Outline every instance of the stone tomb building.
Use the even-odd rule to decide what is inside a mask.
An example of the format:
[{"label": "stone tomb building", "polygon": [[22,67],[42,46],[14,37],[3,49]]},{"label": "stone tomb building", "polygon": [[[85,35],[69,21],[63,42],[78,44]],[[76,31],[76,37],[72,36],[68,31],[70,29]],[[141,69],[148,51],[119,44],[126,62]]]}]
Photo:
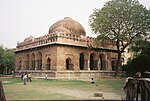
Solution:
[{"label": "stone tomb building", "polygon": [[45,77],[45,73],[49,74],[48,75],[48,78],[69,79],[82,79],[99,78],[103,76],[110,76],[114,75],[114,71],[113,71],[116,63],[117,55],[115,46],[115,42],[111,40],[106,40],[105,45],[97,46],[96,46],[94,42],[95,38],[87,36],[85,31],[82,25],[76,21],[71,18],[67,17],[63,19],[58,21],[52,25],[49,29],[48,34],[36,38],[32,36],[25,38],[23,42],[18,42],[17,45],[15,53],[16,55],[16,66],[15,71],[17,75],[21,72],[23,72],[27,71],[31,73],[33,77],[38,77],[40,78]]}]

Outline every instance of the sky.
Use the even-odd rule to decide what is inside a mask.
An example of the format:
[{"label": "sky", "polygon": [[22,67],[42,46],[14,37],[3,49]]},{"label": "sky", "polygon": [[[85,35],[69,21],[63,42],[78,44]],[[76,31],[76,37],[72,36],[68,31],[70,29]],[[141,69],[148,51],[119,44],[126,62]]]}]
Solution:
[{"label": "sky", "polygon": [[[59,20],[63,19],[65,17],[70,17],[80,23],[84,28],[87,36],[91,36],[93,37],[95,36],[91,29],[89,25],[89,16],[93,13],[93,9],[98,8],[102,8],[105,3],[110,0],[0,0],[0,45],[1,45],[8,48],[15,48],[17,44],[17,42],[22,42],[25,38],[30,36],[31,35],[35,37],[39,37],[48,34],[48,31],[52,24],[53,24]],[[150,8],[150,0],[139,0],[139,2],[148,8]]]}]

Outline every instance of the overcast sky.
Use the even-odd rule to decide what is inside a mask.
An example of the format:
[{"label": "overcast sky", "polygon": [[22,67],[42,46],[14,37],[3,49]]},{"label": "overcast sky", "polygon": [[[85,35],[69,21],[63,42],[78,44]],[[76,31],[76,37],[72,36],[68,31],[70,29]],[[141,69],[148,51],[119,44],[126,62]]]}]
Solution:
[{"label": "overcast sky", "polygon": [[[106,1],[109,1],[107,0],[0,0],[0,45],[3,45],[4,47],[11,48],[15,48],[17,44],[18,41],[21,42],[27,37],[31,35],[35,37],[43,36],[44,35],[48,34],[48,29],[49,31],[50,26],[59,20],[63,19],[65,17],[70,17],[75,20],[77,21],[85,28],[87,37],[88,36],[95,36],[92,33],[91,29],[90,29],[88,21],[90,14],[92,14],[94,8],[102,8]],[[148,8],[150,8],[150,0],[139,0],[139,2]]]}]

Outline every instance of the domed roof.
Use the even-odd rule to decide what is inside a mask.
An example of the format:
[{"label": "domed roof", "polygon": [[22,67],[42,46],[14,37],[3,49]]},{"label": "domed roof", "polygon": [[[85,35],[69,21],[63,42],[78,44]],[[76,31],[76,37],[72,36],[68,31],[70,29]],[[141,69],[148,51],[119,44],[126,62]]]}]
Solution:
[{"label": "domed roof", "polygon": [[63,32],[70,33],[70,31],[64,27],[60,26],[61,27],[57,27],[53,29],[53,32],[58,31],[59,32]]},{"label": "domed roof", "polygon": [[84,35],[85,37],[86,34],[84,29],[82,25],[78,22],[69,17],[65,17],[64,19],[60,20],[55,23],[50,27],[49,32],[50,33],[57,31],[59,31],[69,33],[76,35]]}]

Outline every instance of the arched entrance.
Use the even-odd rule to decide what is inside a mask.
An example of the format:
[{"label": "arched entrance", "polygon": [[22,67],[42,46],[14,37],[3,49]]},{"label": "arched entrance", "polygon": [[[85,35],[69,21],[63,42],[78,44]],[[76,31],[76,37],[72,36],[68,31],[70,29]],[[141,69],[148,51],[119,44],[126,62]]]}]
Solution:
[{"label": "arched entrance", "polygon": [[50,70],[51,68],[51,59],[49,58],[47,58],[46,69],[46,70]]},{"label": "arched entrance", "polygon": [[80,66],[80,70],[84,70],[84,54],[82,52],[80,55],[79,66]]},{"label": "arched entrance", "polygon": [[70,58],[67,58],[66,61],[66,70],[73,70],[73,66],[72,61]]},{"label": "arched entrance", "polygon": [[93,53],[91,53],[90,56],[90,70],[97,70],[98,68],[97,67],[97,63],[98,61],[96,59],[96,55]]},{"label": "arched entrance", "polygon": [[107,67],[106,63],[107,65],[106,56],[104,54],[100,54],[100,68],[101,66],[100,70],[106,70]]},{"label": "arched entrance", "polygon": [[32,53],[31,58],[31,68],[29,69],[34,70],[35,70],[35,55],[36,54]]}]

